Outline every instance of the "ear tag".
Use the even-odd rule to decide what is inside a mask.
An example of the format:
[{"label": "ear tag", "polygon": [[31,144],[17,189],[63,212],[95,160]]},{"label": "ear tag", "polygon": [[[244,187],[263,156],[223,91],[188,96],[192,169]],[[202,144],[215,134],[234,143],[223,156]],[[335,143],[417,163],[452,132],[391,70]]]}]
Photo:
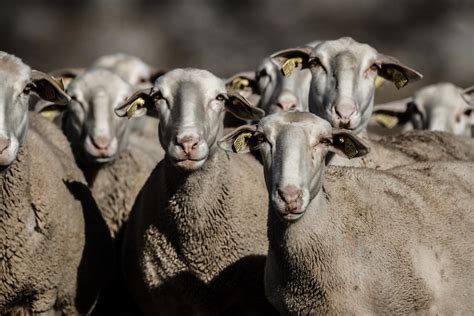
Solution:
[{"label": "ear tag", "polygon": [[385,83],[385,79],[383,77],[377,76],[375,80],[375,88],[377,89],[381,88],[384,84]]},{"label": "ear tag", "polygon": [[291,58],[287,60],[286,60],[281,69],[282,74],[286,77],[290,76],[295,68],[299,66],[299,65],[303,63],[303,59],[300,57],[294,57],[296,58]]},{"label": "ear tag", "polygon": [[248,133],[243,133],[238,136],[235,140],[233,144],[234,150],[238,153],[245,147],[247,140],[248,139],[252,137],[252,133],[250,133],[246,132]]},{"label": "ear tag", "polygon": [[65,88],[62,78],[60,78],[52,77],[52,78],[57,85],[64,91]]},{"label": "ear tag", "polygon": [[129,107],[126,112],[127,116],[129,119],[134,115],[138,108],[143,106],[145,104],[145,100],[142,98],[137,98],[136,100],[132,102],[132,103]]},{"label": "ear tag", "polygon": [[395,127],[398,124],[399,120],[397,116],[387,114],[379,113],[380,114],[376,114],[374,117],[376,121],[377,122],[382,125],[386,128],[391,129]]},{"label": "ear tag", "polygon": [[65,77],[61,78],[61,81],[64,87],[64,90],[67,89],[70,84],[73,80],[73,78],[69,77]]},{"label": "ear tag", "polygon": [[232,81],[231,88],[234,90],[241,90],[248,86],[249,86],[250,83],[248,79],[242,78],[236,78]]},{"label": "ear tag", "polygon": [[396,87],[399,89],[405,86],[408,82],[408,80],[405,75],[401,72],[393,68],[389,68],[387,72],[392,76],[392,79]]},{"label": "ear tag", "polygon": [[343,150],[346,156],[350,159],[351,159],[357,156],[358,152],[358,151],[353,141],[346,137],[344,137],[340,136],[338,140],[339,140],[339,143],[344,145],[344,149]]}]

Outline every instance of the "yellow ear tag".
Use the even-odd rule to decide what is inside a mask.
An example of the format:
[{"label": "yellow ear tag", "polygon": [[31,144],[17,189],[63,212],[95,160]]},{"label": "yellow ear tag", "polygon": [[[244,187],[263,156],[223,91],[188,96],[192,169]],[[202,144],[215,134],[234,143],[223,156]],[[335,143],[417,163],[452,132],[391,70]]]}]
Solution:
[{"label": "yellow ear tag", "polygon": [[249,86],[250,83],[248,79],[242,78],[236,78],[232,81],[231,88],[234,90],[241,90],[248,86]]},{"label": "yellow ear tag", "polygon": [[67,89],[70,84],[73,80],[73,78],[69,77],[65,77],[61,78],[61,81],[64,87],[64,89]]},{"label": "yellow ear tag", "polygon": [[145,104],[145,100],[142,98],[137,98],[136,100],[132,102],[132,103],[127,110],[126,114],[129,119],[134,115],[138,108],[143,106]]},{"label": "yellow ear tag", "polygon": [[389,68],[388,70],[388,74],[390,74],[394,83],[397,88],[398,89],[399,89],[403,87],[408,83],[408,79],[406,77],[403,73],[393,68]]},{"label": "yellow ear tag", "polygon": [[62,78],[57,78],[52,76],[52,78],[57,85],[63,90],[65,90],[65,88]]},{"label": "yellow ear tag", "polygon": [[346,137],[341,137],[343,136],[339,137],[339,143],[344,145],[344,147],[343,151],[348,158],[351,159],[357,156],[358,152],[358,151],[353,141],[350,139]]},{"label": "yellow ear tag", "polygon": [[286,77],[290,76],[295,68],[302,64],[303,60],[301,57],[294,57],[296,58],[291,58],[287,60],[286,60],[281,69],[282,74]]},{"label": "yellow ear tag", "polygon": [[385,79],[383,77],[377,76],[375,80],[375,88],[378,89],[382,87],[385,82]]},{"label": "yellow ear tag", "polygon": [[381,113],[377,114],[375,114],[374,118],[376,121],[377,122],[382,125],[386,128],[391,129],[395,127],[398,124],[399,120],[397,116]]},{"label": "yellow ear tag", "polygon": [[247,142],[247,138],[248,139],[252,137],[252,133],[242,133],[236,138],[233,144],[234,149],[236,153],[239,153],[245,146]]}]

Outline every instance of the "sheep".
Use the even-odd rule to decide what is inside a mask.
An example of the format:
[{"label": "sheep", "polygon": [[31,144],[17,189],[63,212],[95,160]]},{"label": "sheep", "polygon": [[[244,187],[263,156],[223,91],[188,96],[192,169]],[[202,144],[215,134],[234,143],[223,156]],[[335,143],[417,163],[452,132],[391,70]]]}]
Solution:
[{"label": "sheep", "polygon": [[0,314],[47,315],[58,313],[70,315],[88,314],[92,310],[102,287],[107,281],[112,263],[111,241],[106,228],[81,172],[76,166],[66,139],[57,127],[37,114],[28,112],[28,104],[30,96],[37,95],[46,100],[64,104],[70,99],[50,76],[31,69],[18,58],[0,51],[0,233]]},{"label": "sheep", "polygon": [[392,82],[399,88],[403,87],[410,82],[421,79],[422,75],[416,71],[404,65],[393,57],[379,53],[369,45],[359,43],[349,37],[344,37],[339,39],[330,41],[323,41],[313,47],[292,48],[271,54],[271,59],[279,65],[282,72],[287,76],[291,75],[294,69],[309,69],[311,73],[311,83],[309,95],[309,111],[329,121],[335,127],[349,129],[359,133],[365,129],[373,110],[377,75]]},{"label": "sheep", "polygon": [[265,271],[265,288],[267,297],[282,315],[417,314],[449,315],[473,313],[474,245],[474,163],[457,161],[418,163],[383,171],[371,169],[333,166],[325,167],[325,157],[329,151],[349,157],[364,156],[368,151],[362,140],[348,131],[330,127],[329,122],[310,113],[278,113],[266,117],[257,125],[243,126],[219,141],[220,146],[229,151],[244,153],[250,150],[258,150],[262,156],[269,198],[268,213],[268,230],[269,248]]},{"label": "sheep", "polygon": [[471,136],[471,127],[474,126],[474,104],[469,104],[468,99],[474,88],[463,89],[451,83],[444,82],[431,85],[423,88],[416,92],[412,97],[375,106],[371,120],[368,126],[369,133],[377,135],[392,135],[412,129],[423,129],[450,132],[458,135]]},{"label": "sheep", "polygon": [[115,110],[118,116],[138,117],[145,114],[158,116],[160,120],[159,133],[160,142],[166,151],[165,158],[158,164],[140,192],[132,211],[125,231],[122,260],[125,278],[136,301],[146,315],[204,314],[208,315],[237,314],[254,314],[259,315],[272,312],[270,304],[265,300],[263,289],[263,270],[267,248],[266,231],[266,215],[260,208],[267,204],[267,198],[261,164],[250,155],[244,156],[229,155],[217,148],[216,140],[222,134],[225,109],[242,119],[256,119],[264,115],[263,111],[250,105],[242,96],[227,92],[223,80],[204,70],[187,68],[172,70],[158,79],[152,89],[139,91]]},{"label": "sheep", "polygon": [[[69,140],[78,164],[85,174],[88,184],[114,239],[116,238],[127,219],[136,197],[157,162],[165,155],[162,149],[154,145],[151,139],[138,134],[130,135],[130,127],[127,121],[119,119],[114,113],[114,108],[133,92],[133,88],[118,75],[105,69],[92,67],[86,70],[72,81],[66,90],[72,99],[66,110],[59,119],[64,132]],[[157,136],[158,123],[156,122],[155,132]],[[131,173],[135,175],[132,177],[126,176]]]}]

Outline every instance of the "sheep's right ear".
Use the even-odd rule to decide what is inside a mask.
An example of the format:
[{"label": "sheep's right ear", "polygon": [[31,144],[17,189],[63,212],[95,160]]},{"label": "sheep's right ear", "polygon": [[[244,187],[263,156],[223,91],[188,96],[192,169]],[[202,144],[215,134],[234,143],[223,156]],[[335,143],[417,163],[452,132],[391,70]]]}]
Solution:
[{"label": "sheep's right ear", "polygon": [[256,74],[252,71],[247,71],[238,73],[227,79],[226,84],[226,89],[229,91],[237,92],[251,102],[252,105],[257,106],[260,98],[258,86],[256,79]]},{"label": "sheep's right ear", "polygon": [[68,96],[64,90],[64,87],[61,81],[54,78],[50,75],[36,70],[31,70],[31,82],[26,86],[32,91],[38,94],[41,99],[61,105],[65,105],[68,104],[71,98]]},{"label": "sheep's right ear", "polygon": [[377,123],[382,126],[389,129],[411,122],[414,129],[423,129],[425,115],[424,110],[413,101],[411,97],[391,102],[384,104],[375,105],[372,116]]},{"label": "sheep's right ear", "polygon": [[139,90],[122,103],[117,106],[114,110],[115,114],[120,117],[125,117],[129,118],[136,117],[140,117],[146,114],[155,117],[159,117],[155,107],[153,100],[152,94],[150,88],[147,89]]},{"label": "sheep's right ear", "polygon": [[313,52],[313,48],[309,47],[301,47],[299,48],[292,48],[280,51],[273,54],[270,57],[279,67],[284,77],[289,77],[295,68],[300,68],[302,69],[310,67],[310,59]]},{"label": "sheep's right ear", "polygon": [[251,151],[252,144],[254,141],[254,136],[257,130],[257,125],[243,125],[221,138],[218,142],[220,148],[226,151],[237,153],[247,153]]},{"label": "sheep's right ear", "polygon": [[257,107],[252,105],[245,97],[236,92],[231,90],[227,94],[227,98],[225,101],[225,109],[236,117],[243,120],[258,120],[265,116],[265,111]]}]

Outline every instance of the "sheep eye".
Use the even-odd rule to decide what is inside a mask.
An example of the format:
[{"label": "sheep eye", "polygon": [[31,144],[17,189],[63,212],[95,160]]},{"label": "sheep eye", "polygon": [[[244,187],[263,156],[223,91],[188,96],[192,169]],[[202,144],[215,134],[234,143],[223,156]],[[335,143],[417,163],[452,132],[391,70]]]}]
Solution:
[{"label": "sheep eye", "polygon": [[324,67],[319,59],[320,58],[315,58],[313,59],[309,62],[310,66],[310,67],[314,68],[318,68],[318,67],[322,69],[323,71],[327,73],[327,69]]},{"label": "sheep eye", "polygon": [[26,85],[22,92],[24,94],[29,95],[29,93],[30,93],[32,89],[30,85]]},{"label": "sheep eye", "polygon": [[218,101],[222,101],[221,102],[226,100],[226,99],[225,95],[221,94],[220,94],[216,96],[216,100]]},{"label": "sheep eye", "polygon": [[370,66],[368,70],[373,71],[375,72],[379,70],[379,66],[376,64],[374,64]]}]

